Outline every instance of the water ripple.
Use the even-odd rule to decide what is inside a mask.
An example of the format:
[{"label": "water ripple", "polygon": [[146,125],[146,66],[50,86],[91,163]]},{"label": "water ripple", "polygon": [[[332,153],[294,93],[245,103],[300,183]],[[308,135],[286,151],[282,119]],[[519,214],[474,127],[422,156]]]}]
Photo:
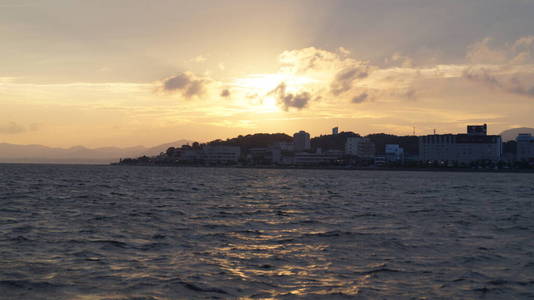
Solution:
[{"label": "water ripple", "polygon": [[533,176],[529,174],[497,174],[336,171],[118,167],[92,166],[0,165],[0,296],[9,299],[250,299],[258,298],[307,299],[460,298],[516,299],[534,297],[534,204]]}]

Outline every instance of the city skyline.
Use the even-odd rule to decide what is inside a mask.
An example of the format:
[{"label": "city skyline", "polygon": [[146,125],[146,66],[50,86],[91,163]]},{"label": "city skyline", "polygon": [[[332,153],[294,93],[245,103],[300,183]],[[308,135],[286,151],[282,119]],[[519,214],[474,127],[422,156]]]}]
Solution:
[{"label": "city skyline", "polygon": [[531,1],[450,1],[438,4],[419,0],[385,1],[224,1],[213,2],[161,1],[51,1],[41,2],[0,0],[0,36],[5,42],[0,52],[0,142],[16,144],[38,144],[56,147],[83,145],[89,147],[155,145],[179,139],[196,140],[202,142],[258,132],[297,132],[303,128],[313,136],[328,133],[328,129],[335,126],[364,135],[382,132],[410,136],[415,125],[416,135],[461,132],[466,123],[488,123],[492,135],[515,127],[534,127],[531,115],[534,101],[534,22],[529,14],[534,8]]}]

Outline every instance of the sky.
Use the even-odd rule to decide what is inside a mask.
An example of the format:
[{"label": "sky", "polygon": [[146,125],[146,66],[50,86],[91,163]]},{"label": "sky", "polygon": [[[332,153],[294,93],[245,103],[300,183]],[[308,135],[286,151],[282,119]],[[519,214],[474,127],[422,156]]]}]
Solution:
[{"label": "sky", "polygon": [[492,135],[513,127],[534,127],[534,0],[271,0],[267,1],[249,0],[186,1],[174,0],[0,0],[0,142],[66,147],[81,145],[88,147],[154,145],[181,139],[205,141],[261,132],[269,133],[307,131],[313,136],[329,133],[332,127],[363,134],[384,132],[401,135],[440,133],[462,133],[466,125],[487,123]]}]

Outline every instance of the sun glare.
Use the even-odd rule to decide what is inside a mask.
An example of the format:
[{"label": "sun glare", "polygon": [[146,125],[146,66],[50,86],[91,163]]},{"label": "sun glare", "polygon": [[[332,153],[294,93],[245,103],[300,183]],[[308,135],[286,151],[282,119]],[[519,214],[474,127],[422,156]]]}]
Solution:
[{"label": "sun glare", "polygon": [[267,96],[263,98],[261,102],[260,107],[263,112],[276,112],[281,110],[277,104],[277,100],[274,97],[270,96]]},{"label": "sun glare", "polygon": [[284,83],[289,87],[295,88],[297,89],[305,85],[310,84],[316,82],[316,80],[306,77],[298,76],[291,74],[275,73],[273,74],[253,74],[246,77],[240,78],[235,79],[233,83],[234,86],[239,88],[248,89],[252,92],[260,94],[267,94],[278,86],[282,83]]},{"label": "sun glare", "polygon": [[277,112],[281,111],[275,95],[271,93],[281,84],[284,83],[288,92],[295,93],[306,88],[304,87],[318,81],[309,77],[297,76],[293,74],[274,73],[272,74],[252,74],[245,77],[235,79],[232,83],[232,86],[237,89],[242,91],[245,95],[254,95],[255,101],[254,100],[256,112],[266,113]]}]

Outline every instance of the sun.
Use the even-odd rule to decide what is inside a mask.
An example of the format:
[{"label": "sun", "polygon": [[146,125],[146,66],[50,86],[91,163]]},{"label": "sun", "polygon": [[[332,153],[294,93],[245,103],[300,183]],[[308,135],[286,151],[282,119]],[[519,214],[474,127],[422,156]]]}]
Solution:
[{"label": "sun", "polygon": [[302,86],[316,82],[316,80],[308,77],[298,76],[293,74],[281,73],[272,73],[270,74],[253,74],[240,78],[234,79],[233,85],[240,88],[249,89],[254,92],[260,94],[266,94],[273,90],[282,83],[284,83],[289,87],[293,89],[300,89]]},{"label": "sun", "polygon": [[278,101],[272,96],[267,96],[263,98],[258,106],[259,109],[264,112],[269,113],[273,112],[277,112],[281,110],[279,106],[278,105]]},{"label": "sun", "polygon": [[271,73],[269,74],[252,74],[241,78],[237,78],[232,82],[232,86],[251,98],[254,98],[253,103],[256,111],[266,113],[277,112],[281,111],[276,95],[272,93],[280,84],[284,83],[288,92],[295,93],[305,88],[305,86],[315,83],[317,80],[308,77],[298,76],[294,74],[282,73]]}]

